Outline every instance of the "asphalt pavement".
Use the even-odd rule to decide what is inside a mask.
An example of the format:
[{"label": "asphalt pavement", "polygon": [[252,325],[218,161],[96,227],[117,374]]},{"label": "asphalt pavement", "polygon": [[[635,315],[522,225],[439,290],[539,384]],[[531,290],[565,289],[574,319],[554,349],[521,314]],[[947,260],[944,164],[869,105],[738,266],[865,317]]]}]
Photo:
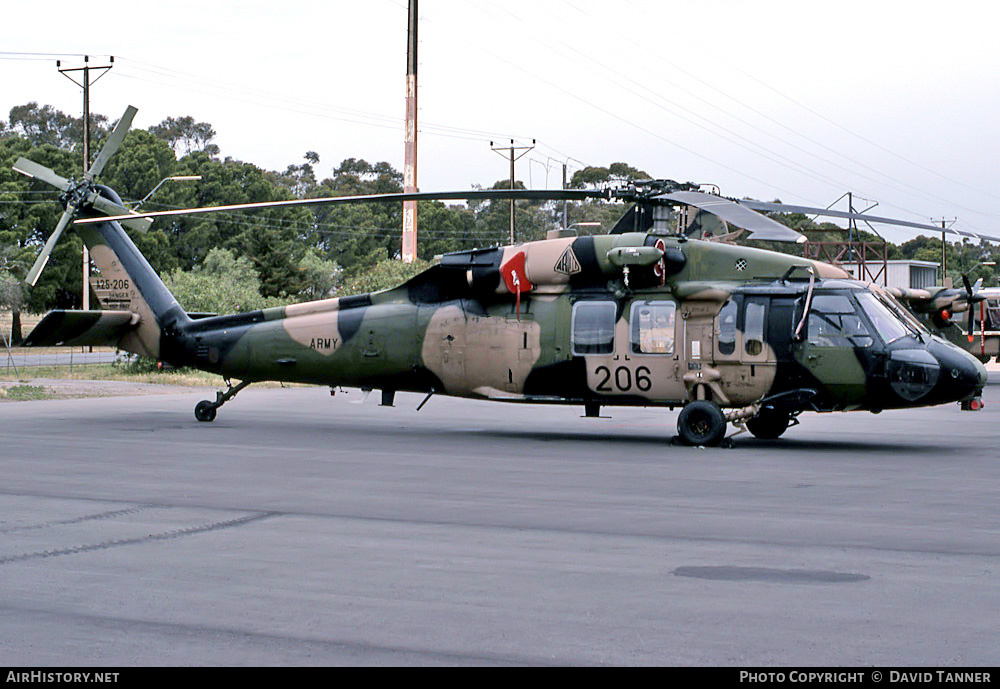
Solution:
[{"label": "asphalt pavement", "polygon": [[910,411],[807,415],[778,442],[737,435],[733,450],[672,447],[677,412],[658,409],[609,409],[605,418],[582,418],[583,409],[476,402],[434,397],[417,413],[422,396],[398,394],[395,408],[378,407],[378,394],[330,394],[325,388],[248,389],[221,409],[214,424],[196,423],[191,410],[204,393],[0,403],[0,665],[248,665],[845,665],[849,666],[996,665],[1000,632],[1000,464],[997,447],[1000,385],[989,385],[983,412],[961,412],[956,405]]}]

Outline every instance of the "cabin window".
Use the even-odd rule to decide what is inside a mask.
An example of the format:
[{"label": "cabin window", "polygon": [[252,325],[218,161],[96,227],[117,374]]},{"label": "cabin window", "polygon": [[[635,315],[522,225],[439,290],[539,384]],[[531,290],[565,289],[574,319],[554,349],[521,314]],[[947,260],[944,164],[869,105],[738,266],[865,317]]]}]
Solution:
[{"label": "cabin window", "polygon": [[745,305],[744,322],[745,351],[747,355],[755,356],[760,355],[763,351],[766,306],[763,301],[753,300],[748,300]]},{"label": "cabin window", "polygon": [[581,301],[574,305],[572,320],[572,351],[574,355],[599,354],[612,354],[614,347],[614,335],[617,310],[615,302],[609,301]]},{"label": "cabin window", "polygon": [[635,354],[673,354],[674,350],[675,316],[676,305],[673,301],[642,301],[633,303],[630,316],[631,334],[631,351]]},{"label": "cabin window", "polygon": [[731,355],[735,352],[736,346],[737,318],[738,307],[734,301],[727,301],[721,310],[718,319],[719,334],[717,338],[719,353],[723,355]]},{"label": "cabin window", "polygon": [[834,347],[838,346],[867,348],[873,344],[874,340],[867,327],[848,298],[840,295],[817,295],[812,301],[808,323],[808,341],[810,345]]}]

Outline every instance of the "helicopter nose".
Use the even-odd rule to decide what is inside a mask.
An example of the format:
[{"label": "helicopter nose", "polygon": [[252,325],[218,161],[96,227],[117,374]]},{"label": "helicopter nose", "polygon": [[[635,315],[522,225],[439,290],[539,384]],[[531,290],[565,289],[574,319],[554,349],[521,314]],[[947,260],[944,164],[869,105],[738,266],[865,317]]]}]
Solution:
[{"label": "helicopter nose", "polygon": [[944,397],[949,401],[958,401],[981,395],[988,378],[988,374],[985,367],[978,359],[967,352],[956,347],[950,347],[933,352],[940,363]]}]

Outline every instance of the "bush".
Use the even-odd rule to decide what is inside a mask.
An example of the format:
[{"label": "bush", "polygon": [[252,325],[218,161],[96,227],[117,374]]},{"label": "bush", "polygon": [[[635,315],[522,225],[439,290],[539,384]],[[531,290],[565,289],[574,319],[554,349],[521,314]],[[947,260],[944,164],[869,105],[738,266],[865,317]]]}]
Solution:
[{"label": "bush", "polygon": [[374,292],[399,286],[408,280],[431,266],[429,262],[418,259],[408,265],[398,260],[387,259],[381,261],[371,268],[345,280],[338,291],[338,295],[345,296]]}]

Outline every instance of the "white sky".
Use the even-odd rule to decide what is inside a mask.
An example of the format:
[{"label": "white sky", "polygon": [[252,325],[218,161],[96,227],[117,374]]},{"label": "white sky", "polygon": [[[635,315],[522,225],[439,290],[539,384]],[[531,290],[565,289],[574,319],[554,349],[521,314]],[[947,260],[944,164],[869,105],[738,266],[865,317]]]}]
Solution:
[{"label": "white sky", "polygon": [[[574,168],[625,161],[657,177],[716,184],[727,195],[826,207],[847,191],[880,202],[874,213],[921,221],[957,218],[956,228],[1000,235],[1000,54],[994,33],[1000,21],[1000,3],[899,1],[573,0],[463,0],[424,0],[421,4],[419,185],[422,191],[462,189],[507,177],[507,164],[488,144],[537,141],[537,148],[518,163],[517,176],[533,188],[559,186],[562,162]],[[214,126],[222,153],[274,170],[300,161],[307,150],[319,152],[322,177],[346,157],[385,160],[402,169],[407,0],[191,2],[100,2],[7,0],[0,29],[0,120],[15,105],[36,101],[78,116],[82,111],[81,91],[56,70],[55,59],[80,67],[85,53],[96,66],[114,54],[116,66],[91,89],[91,110],[116,119],[129,103],[140,109],[133,126],[145,128],[171,116],[189,115]],[[883,234],[897,242],[911,235],[883,229]]]}]

